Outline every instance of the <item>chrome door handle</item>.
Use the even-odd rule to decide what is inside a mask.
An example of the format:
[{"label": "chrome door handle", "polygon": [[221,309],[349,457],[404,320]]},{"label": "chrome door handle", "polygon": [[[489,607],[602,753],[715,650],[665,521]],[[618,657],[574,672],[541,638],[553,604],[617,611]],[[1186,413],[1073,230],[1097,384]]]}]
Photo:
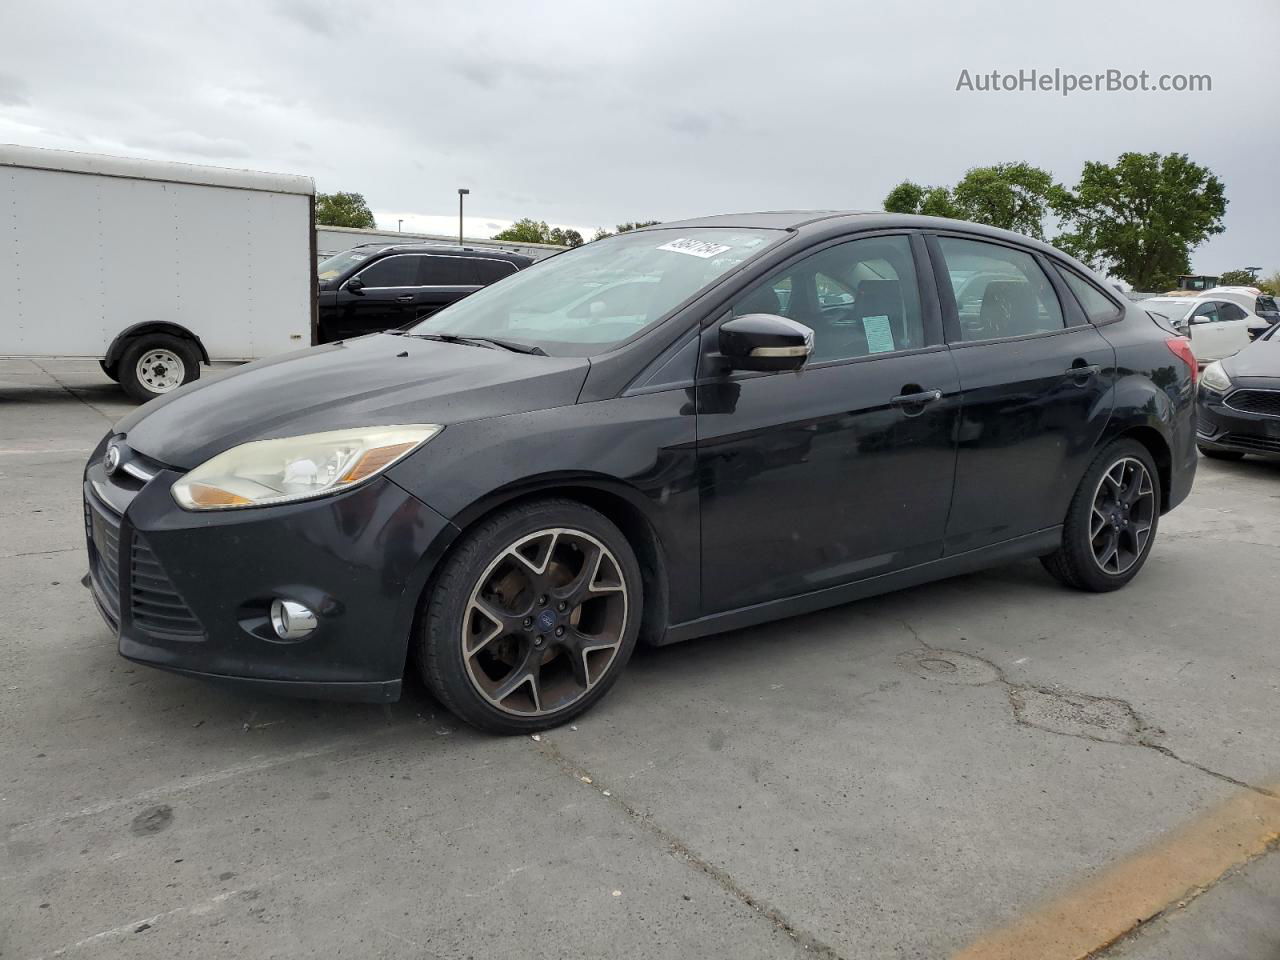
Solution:
[{"label": "chrome door handle", "polygon": [[397,302],[406,303],[413,302],[414,298],[413,294],[408,294],[404,295],[400,295],[396,297]]},{"label": "chrome door handle", "polygon": [[1099,374],[1101,367],[1097,364],[1083,364],[1072,366],[1067,372],[1068,376],[1082,380],[1095,376]]}]

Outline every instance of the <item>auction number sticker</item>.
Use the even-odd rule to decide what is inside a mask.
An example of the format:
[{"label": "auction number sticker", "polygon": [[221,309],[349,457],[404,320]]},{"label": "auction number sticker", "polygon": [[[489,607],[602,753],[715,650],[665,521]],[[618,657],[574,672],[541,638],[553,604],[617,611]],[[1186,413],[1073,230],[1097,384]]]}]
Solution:
[{"label": "auction number sticker", "polygon": [[681,253],[705,259],[713,258],[732,249],[731,246],[686,238],[681,238],[662,245],[656,249],[660,250]]}]

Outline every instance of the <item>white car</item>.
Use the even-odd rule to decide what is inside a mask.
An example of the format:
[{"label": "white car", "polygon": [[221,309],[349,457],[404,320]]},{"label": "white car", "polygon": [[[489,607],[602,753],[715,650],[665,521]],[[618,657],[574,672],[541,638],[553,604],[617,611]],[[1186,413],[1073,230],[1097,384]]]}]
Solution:
[{"label": "white car", "polygon": [[1255,287],[1247,286],[1223,286],[1204,291],[1200,296],[1231,302],[1241,307],[1248,315],[1248,325],[1252,338],[1256,338],[1280,320],[1280,315],[1275,298]]},{"label": "white car", "polygon": [[1233,301],[1204,294],[1193,297],[1162,296],[1142,300],[1139,306],[1150,312],[1160,314],[1167,318],[1179,332],[1191,338],[1194,354],[1202,363],[1226,358],[1233,355],[1251,342],[1249,319],[1253,315]]}]

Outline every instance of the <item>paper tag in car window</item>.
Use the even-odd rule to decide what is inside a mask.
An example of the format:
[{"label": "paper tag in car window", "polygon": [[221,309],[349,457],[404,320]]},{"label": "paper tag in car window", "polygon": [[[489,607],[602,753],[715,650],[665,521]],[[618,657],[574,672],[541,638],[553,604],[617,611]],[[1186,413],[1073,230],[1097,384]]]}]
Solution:
[{"label": "paper tag in car window", "polygon": [[662,245],[656,249],[660,250],[681,253],[705,259],[709,259],[731,250],[731,246],[686,238],[681,238]]},{"label": "paper tag in car window", "polygon": [[893,352],[895,348],[892,332],[887,315],[864,317],[862,322],[867,339],[869,353]]},{"label": "paper tag in car window", "polygon": [[360,254],[351,254],[350,257],[351,260],[356,262],[361,261],[367,258],[366,255]]}]

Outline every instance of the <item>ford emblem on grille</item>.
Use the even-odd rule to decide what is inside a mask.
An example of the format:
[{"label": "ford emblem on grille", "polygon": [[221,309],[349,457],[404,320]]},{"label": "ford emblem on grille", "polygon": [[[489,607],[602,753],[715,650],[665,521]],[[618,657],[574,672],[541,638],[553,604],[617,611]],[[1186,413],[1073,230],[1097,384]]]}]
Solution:
[{"label": "ford emblem on grille", "polygon": [[108,475],[112,475],[119,469],[121,462],[121,451],[117,444],[112,443],[108,447],[103,461],[105,470]]}]

